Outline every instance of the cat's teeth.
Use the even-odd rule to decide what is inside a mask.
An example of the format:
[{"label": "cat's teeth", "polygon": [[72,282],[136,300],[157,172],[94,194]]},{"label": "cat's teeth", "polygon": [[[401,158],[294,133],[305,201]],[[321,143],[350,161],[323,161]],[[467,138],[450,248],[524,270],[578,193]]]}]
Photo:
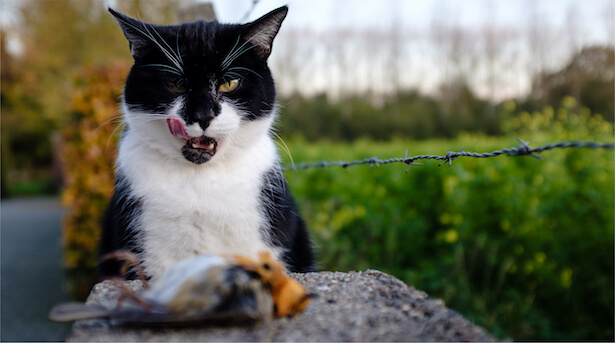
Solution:
[{"label": "cat's teeth", "polygon": [[214,148],[214,143],[209,143],[206,149],[209,150],[213,150]]},{"label": "cat's teeth", "polygon": [[197,149],[199,147],[198,144],[193,142],[192,145],[191,143],[192,148]]}]

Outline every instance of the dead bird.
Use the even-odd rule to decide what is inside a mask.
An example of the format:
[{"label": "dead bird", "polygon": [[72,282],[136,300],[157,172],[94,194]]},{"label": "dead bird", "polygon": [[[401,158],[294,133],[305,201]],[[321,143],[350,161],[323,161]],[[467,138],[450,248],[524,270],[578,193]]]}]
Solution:
[{"label": "dead bird", "polygon": [[53,321],[61,322],[95,318],[109,318],[120,323],[137,324],[188,324],[198,322],[253,322],[274,317],[299,315],[307,306],[312,296],[295,280],[286,275],[283,265],[273,259],[268,252],[260,252],[258,260],[243,256],[201,255],[178,262],[153,283],[149,285],[142,274],[136,257],[128,251],[118,251],[106,257],[126,260],[123,268],[125,272],[130,264],[141,277],[144,287],[136,292],[129,289],[123,281],[116,279],[112,280],[121,292],[115,307],[110,309],[100,306],[81,303],[66,303],[55,306],[48,317]]},{"label": "dead bird", "polygon": [[280,263],[274,260],[268,252],[261,252],[259,255],[259,260],[254,260],[250,258],[242,256],[237,256],[231,257],[234,261],[245,269],[257,273],[260,277],[261,281],[266,287],[270,289],[274,304],[274,312],[276,317],[283,317],[285,316],[292,317],[302,312],[308,305],[314,294],[307,292],[300,283],[290,277],[286,274],[284,266]]}]

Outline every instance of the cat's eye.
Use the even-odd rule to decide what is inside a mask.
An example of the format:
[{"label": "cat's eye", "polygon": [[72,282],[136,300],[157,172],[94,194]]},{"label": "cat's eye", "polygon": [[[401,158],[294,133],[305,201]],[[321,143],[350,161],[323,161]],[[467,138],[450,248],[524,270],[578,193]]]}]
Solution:
[{"label": "cat's eye", "polygon": [[185,92],[186,89],[183,83],[175,82],[169,82],[167,85],[170,90],[176,93],[181,93]]},{"label": "cat's eye", "polygon": [[236,89],[239,85],[239,79],[234,79],[227,82],[222,83],[219,87],[219,90],[222,92],[227,93],[232,91]]}]

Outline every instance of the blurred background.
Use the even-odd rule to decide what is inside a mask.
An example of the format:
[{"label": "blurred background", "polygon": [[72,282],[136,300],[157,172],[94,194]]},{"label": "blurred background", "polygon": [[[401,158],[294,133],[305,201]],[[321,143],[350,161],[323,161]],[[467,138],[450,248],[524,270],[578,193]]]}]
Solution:
[{"label": "blurred background", "polygon": [[[290,11],[275,42],[269,64],[277,84],[281,109],[276,131],[284,163],[359,159],[380,155],[384,158],[429,154],[445,155],[449,150],[489,151],[518,145],[517,136],[536,146],[567,140],[613,142],[615,59],[615,3],[610,0],[564,0],[516,1],[476,0],[368,1],[278,0],[194,1],[1,0],[1,144],[2,340],[64,340],[70,327],[46,323],[46,315],[53,302],[86,297],[92,285],[100,221],[113,190],[113,165],[120,128],[116,107],[132,60],[123,33],[106,10],[107,5],[148,22],[167,24],[196,20],[214,13],[220,22],[251,21],[279,6],[289,3]],[[523,340],[613,340],[614,159],[613,150],[566,150],[543,152],[544,161],[527,157],[456,160],[451,169],[428,160],[404,173],[406,165],[392,166],[289,170],[285,173],[315,242],[320,269],[345,271],[372,268],[387,272],[439,299],[500,339]]]}]

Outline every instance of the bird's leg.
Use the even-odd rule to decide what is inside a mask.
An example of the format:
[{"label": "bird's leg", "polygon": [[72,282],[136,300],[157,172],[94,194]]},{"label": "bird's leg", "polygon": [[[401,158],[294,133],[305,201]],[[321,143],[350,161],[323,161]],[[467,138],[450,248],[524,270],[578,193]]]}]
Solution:
[{"label": "bird's leg", "polygon": [[137,275],[142,282],[144,288],[148,288],[149,286],[148,282],[140,262],[135,254],[127,250],[116,250],[101,257],[100,260],[105,261],[112,259],[120,260],[124,261],[120,273],[124,276],[127,272],[129,267],[133,267],[136,271]]},{"label": "bird's leg", "polygon": [[131,298],[135,301],[137,305],[141,306],[146,311],[150,312],[152,309],[151,305],[144,300],[135,292],[126,285],[125,281],[119,278],[111,278],[107,280],[112,282],[118,289],[120,294],[117,300],[117,307],[118,309],[126,298]]}]

